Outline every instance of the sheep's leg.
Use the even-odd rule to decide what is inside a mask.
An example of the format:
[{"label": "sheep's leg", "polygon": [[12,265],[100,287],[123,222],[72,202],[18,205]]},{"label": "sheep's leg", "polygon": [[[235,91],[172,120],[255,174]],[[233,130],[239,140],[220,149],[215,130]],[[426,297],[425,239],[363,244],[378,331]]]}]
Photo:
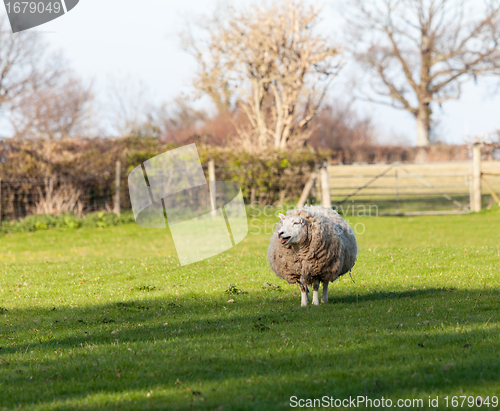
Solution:
[{"label": "sheep's leg", "polygon": [[315,280],[313,286],[313,305],[319,305],[319,296],[318,294],[320,282],[319,280]]},{"label": "sheep's leg", "polygon": [[300,287],[301,291],[301,306],[305,307],[306,306],[308,305],[308,290],[307,285],[303,284],[302,283]]},{"label": "sheep's leg", "polygon": [[329,281],[324,281],[323,284],[323,290],[321,302],[323,303],[327,303],[328,301],[328,289]]}]

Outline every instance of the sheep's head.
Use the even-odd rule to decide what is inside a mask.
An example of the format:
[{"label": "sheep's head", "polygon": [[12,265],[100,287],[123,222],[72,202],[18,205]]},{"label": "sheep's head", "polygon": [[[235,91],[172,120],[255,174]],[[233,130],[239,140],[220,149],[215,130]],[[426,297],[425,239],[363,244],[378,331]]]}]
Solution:
[{"label": "sheep's head", "polygon": [[279,214],[281,221],[281,226],[279,228],[277,233],[282,245],[298,244],[302,244],[307,238],[307,233],[306,222],[303,218],[296,216],[286,216],[282,214]]}]

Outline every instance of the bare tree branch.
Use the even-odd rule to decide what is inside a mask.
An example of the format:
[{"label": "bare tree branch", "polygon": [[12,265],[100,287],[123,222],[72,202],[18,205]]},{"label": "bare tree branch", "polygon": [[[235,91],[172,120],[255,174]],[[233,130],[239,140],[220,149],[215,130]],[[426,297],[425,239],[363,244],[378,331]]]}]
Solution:
[{"label": "bare tree branch", "polygon": [[0,15],[0,107],[10,104],[29,89],[29,84],[33,84],[35,80],[40,83],[46,81],[54,71],[48,73],[45,56],[47,49],[37,32],[29,31],[21,33],[13,34],[11,30],[6,15]]},{"label": "bare tree branch", "polygon": [[218,10],[214,17],[198,25],[208,34],[196,40],[189,31],[184,36],[184,45],[197,61],[199,70],[194,83],[199,91],[210,96],[219,109],[239,107],[247,116],[249,129],[239,128],[240,138],[249,139],[245,144],[250,147],[259,148],[272,147],[283,150],[292,140],[301,141],[310,134],[306,126],[320,110],[322,98],[330,83],[326,81],[338,72],[338,51],[327,37],[316,32],[321,9],[307,5],[301,0],[283,0],[266,5],[256,4],[250,8],[237,10],[230,6]]},{"label": "bare tree branch", "polygon": [[91,85],[86,85],[72,73],[64,73],[56,85],[38,84],[29,84],[29,94],[22,98],[18,98],[16,104],[12,106],[10,120],[14,130],[14,138],[29,138],[62,139],[74,136],[87,135],[94,130],[96,125],[92,124],[91,111],[91,104],[93,100]]},{"label": "bare tree branch", "polygon": [[372,73],[375,80],[371,90],[382,97],[382,102],[411,112],[417,120],[418,145],[428,145],[431,126],[432,105],[461,97],[461,83],[471,77],[500,74],[500,0],[487,0],[482,4],[468,0],[356,0],[347,18],[351,31],[351,44],[355,44],[354,56],[363,66]]}]

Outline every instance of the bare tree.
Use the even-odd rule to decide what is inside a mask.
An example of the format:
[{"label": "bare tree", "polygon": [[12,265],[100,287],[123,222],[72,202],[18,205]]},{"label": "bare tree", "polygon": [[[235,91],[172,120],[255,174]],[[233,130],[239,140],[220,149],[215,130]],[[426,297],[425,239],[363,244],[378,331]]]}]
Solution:
[{"label": "bare tree", "polygon": [[149,91],[143,83],[129,76],[123,77],[114,77],[109,79],[108,90],[108,107],[109,107],[111,127],[120,135],[149,136],[153,131],[148,129],[152,121],[152,113],[155,109],[153,104],[149,95]]},{"label": "bare tree", "polygon": [[44,52],[44,48],[40,38],[36,32],[28,31],[23,33],[13,34],[6,16],[3,13],[0,17],[0,108],[5,108],[6,104],[10,103],[25,92],[29,84],[39,73],[39,68]]},{"label": "bare tree", "polygon": [[337,72],[339,51],[326,36],[318,33],[318,25],[321,8],[306,5],[303,0],[284,0],[267,4],[254,4],[249,8],[237,10],[230,6],[218,10],[212,19],[206,20],[197,27],[204,29],[206,36],[199,38],[184,32],[185,47],[196,59],[199,69],[194,84],[199,91],[210,96],[220,111],[237,108],[244,112],[248,121],[246,125],[237,125],[240,139],[238,143],[249,149],[272,147],[282,149],[291,144],[301,144],[311,135],[310,122],[319,111],[331,79]]},{"label": "bare tree", "polygon": [[486,0],[482,2],[473,2],[469,0],[355,0],[349,10],[346,26],[350,28],[354,55],[364,68],[372,74],[371,86],[378,98],[367,97],[373,101],[406,110],[414,116],[417,122],[417,146],[426,146],[430,144],[433,106],[460,97],[462,84],[468,79],[491,74],[500,74],[500,2],[496,0]]},{"label": "bare tree", "polygon": [[179,95],[172,102],[162,104],[154,109],[150,116],[152,125],[152,129],[156,130],[157,136],[163,140],[172,143],[179,144],[184,141],[192,135],[198,132],[202,124],[208,117],[204,110],[194,108],[185,96]]},{"label": "bare tree", "polygon": [[188,98],[181,94],[171,101],[158,104],[152,102],[147,88],[139,81],[134,80],[128,77],[126,81],[117,82],[111,81],[109,89],[109,102],[112,126],[121,136],[149,137],[158,138],[176,144],[180,144],[193,134],[197,133],[198,127],[207,117],[205,111],[194,108]]},{"label": "bare tree", "polygon": [[13,34],[11,30],[6,15],[0,15],[0,110],[8,113],[10,121],[18,137],[26,137],[41,136],[53,138],[57,135],[66,134],[75,124],[75,113],[76,93],[82,96],[86,92],[77,89],[77,80],[67,78],[65,68],[65,63],[60,54],[51,53],[48,46],[37,32],[31,31]]},{"label": "bare tree", "polygon": [[318,148],[327,148],[336,150],[346,148],[353,148],[375,144],[377,139],[376,127],[372,118],[360,115],[354,108],[351,102],[336,100],[325,105],[324,109],[313,121],[314,131],[311,137],[308,141],[308,145]]},{"label": "bare tree", "polygon": [[64,73],[58,80],[57,84],[29,84],[29,94],[23,98],[19,98],[16,104],[12,106],[10,120],[15,132],[13,137],[22,138],[34,138],[59,139],[87,134],[89,130],[89,124],[92,120],[91,106],[93,99],[91,87],[86,85],[72,73]]}]

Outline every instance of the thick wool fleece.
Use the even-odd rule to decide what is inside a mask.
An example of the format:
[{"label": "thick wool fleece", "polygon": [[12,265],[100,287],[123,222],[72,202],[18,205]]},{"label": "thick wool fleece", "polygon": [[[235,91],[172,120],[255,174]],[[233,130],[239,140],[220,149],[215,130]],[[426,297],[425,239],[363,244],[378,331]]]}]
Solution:
[{"label": "thick wool fleece", "polygon": [[306,224],[302,229],[307,230],[306,240],[300,244],[282,245],[278,235],[282,222],[278,223],[277,227],[272,237],[268,252],[268,258],[271,268],[278,276],[291,284],[298,283],[310,285],[316,281],[331,282],[351,270],[357,259],[357,243],[352,230],[345,221],[336,211],[319,206],[314,206],[289,211],[286,216],[298,216],[304,219]]}]

